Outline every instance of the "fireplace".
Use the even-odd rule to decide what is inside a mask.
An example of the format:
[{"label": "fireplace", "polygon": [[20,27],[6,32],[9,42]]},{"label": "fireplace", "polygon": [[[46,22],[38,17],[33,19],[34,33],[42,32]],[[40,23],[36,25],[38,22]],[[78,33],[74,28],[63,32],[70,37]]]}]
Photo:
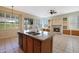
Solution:
[{"label": "fireplace", "polygon": [[54,28],[54,32],[60,32],[60,28]]},{"label": "fireplace", "polygon": [[52,25],[53,31],[53,33],[62,33],[62,25]]}]

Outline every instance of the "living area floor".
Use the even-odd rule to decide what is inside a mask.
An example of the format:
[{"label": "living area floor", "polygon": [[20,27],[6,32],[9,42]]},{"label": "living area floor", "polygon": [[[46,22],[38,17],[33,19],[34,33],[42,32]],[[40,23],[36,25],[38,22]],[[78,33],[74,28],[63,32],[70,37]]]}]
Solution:
[{"label": "living area floor", "polygon": [[53,44],[54,42],[53,47],[53,52],[58,53],[79,53],[79,36],[75,36],[65,35],[55,35],[54,37],[54,41]]},{"label": "living area floor", "polygon": [[[53,52],[56,53],[79,53],[79,36],[75,36],[63,35],[55,35],[53,38]],[[18,38],[13,38],[9,39],[0,39],[0,53],[23,53],[23,52],[19,47],[18,42]]]}]

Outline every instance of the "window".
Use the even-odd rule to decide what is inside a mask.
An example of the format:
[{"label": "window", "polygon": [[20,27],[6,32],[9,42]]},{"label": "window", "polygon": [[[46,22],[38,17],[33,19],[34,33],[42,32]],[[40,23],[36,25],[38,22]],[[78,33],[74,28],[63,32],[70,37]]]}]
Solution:
[{"label": "window", "polygon": [[40,20],[40,24],[42,24],[42,27],[48,27],[48,18],[41,18]]},{"label": "window", "polygon": [[8,13],[6,13],[6,18],[10,18],[10,14]]},{"label": "window", "polygon": [[31,18],[24,18],[24,25],[25,29],[29,29],[32,28],[33,23],[33,19]]},{"label": "window", "polygon": [[4,13],[2,12],[0,12],[0,17],[4,17]]},{"label": "window", "polygon": [[4,13],[4,15],[7,15],[3,18],[0,17],[0,31],[6,30],[17,29],[18,29],[19,21],[19,17],[15,15],[16,17],[17,18],[13,17],[11,19],[11,14],[7,13]]},{"label": "window", "polygon": [[11,18],[15,18],[17,16],[11,15]]},{"label": "window", "polygon": [[30,25],[34,24],[33,23],[33,19],[29,18],[26,18],[24,19],[25,23],[26,23]]},{"label": "window", "polygon": [[5,22],[1,22],[0,20],[0,30],[5,30]]},{"label": "window", "polygon": [[8,20],[7,20],[6,24],[6,28],[7,30],[12,29],[18,29],[18,20],[14,19],[10,19]]},{"label": "window", "polygon": [[77,16],[70,16],[69,19],[69,29],[70,29],[74,30],[79,29],[78,26],[78,20],[79,20]]}]

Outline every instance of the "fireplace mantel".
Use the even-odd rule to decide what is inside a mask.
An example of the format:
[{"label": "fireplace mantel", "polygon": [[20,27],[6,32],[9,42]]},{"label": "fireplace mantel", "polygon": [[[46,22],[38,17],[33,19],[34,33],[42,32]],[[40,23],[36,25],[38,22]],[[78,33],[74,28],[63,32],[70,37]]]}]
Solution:
[{"label": "fireplace mantel", "polygon": [[62,34],[63,32],[62,33],[63,30],[62,25],[52,25],[52,29],[53,33],[58,33]]}]

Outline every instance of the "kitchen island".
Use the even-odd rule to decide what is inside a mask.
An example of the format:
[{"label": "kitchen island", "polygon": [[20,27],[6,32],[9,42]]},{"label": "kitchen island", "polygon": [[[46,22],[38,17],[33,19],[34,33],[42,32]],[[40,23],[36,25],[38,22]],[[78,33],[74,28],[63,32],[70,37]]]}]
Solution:
[{"label": "kitchen island", "polygon": [[29,31],[26,31],[22,32],[18,32],[19,42],[19,47],[26,53],[52,53],[53,43],[53,41],[52,34],[51,34],[48,32],[41,32],[37,33]]}]

